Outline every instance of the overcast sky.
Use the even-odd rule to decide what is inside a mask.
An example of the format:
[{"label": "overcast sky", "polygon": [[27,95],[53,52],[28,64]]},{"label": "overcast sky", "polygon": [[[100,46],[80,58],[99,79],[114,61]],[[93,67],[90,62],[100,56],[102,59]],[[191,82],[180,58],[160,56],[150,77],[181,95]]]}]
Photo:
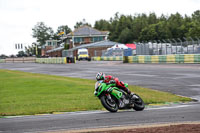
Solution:
[{"label": "overcast sky", "polygon": [[188,14],[190,17],[192,13],[197,10],[200,10],[200,0],[0,0],[0,55],[3,54],[9,55],[18,53],[15,49],[15,43],[22,43],[28,45],[30,45],[36,40],[32,38],[32,28],[39,22],[44,22],[48,26],[53,28],[54,32],[56,31],[58,26],[67,25],[73,30],[74,25],[84,19],[93,26],[96,20],[104,19],[109,20],[117,11],[121,14],[129,15],[133,15],[137,13],[144,13],[148,14],[151,12],[155,12],[159,16],[162,14],[167,15],[174,14],[178,12],[183,15]]}]

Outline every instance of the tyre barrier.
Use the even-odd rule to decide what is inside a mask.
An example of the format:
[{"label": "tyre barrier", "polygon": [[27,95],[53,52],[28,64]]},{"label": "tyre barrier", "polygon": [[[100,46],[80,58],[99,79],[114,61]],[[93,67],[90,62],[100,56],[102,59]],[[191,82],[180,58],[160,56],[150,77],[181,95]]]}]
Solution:
[{"label": "tyre barrier", "polygon": [[36,58],[36,63],[52,64],[61,64],[72,63],[76,63],[76,59],[72,57],[56,57],[54,58]]},{"label": "tyre barrier", "polygon": [[92,60],[95,61],[123,61],[123,57],[121,56],[110,56],[112,57],[108,56],[107,57],[105,56],[101,56],[103,57],[97,56],[99,57],[92,57]]},{"label": "tyre barrier", "polygon": [[124,56],[123,61],[125,63],[178,63],[176,64],[181,63],[183,63],[200,64],[200,54],[186,54],[182,55],[155,55],[149,56],[151,55],[143,56]]}]

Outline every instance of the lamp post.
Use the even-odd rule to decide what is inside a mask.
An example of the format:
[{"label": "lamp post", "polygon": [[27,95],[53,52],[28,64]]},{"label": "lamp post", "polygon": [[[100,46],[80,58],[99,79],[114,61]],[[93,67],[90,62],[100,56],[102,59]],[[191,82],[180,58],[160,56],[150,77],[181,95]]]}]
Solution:
[{"label": "lamp post", "polygon": [[[200,49],[200,39],[198,37],[195,38],[198,40],[198,49]],[[199,51],[199,50],[198,50]]]},{"label": "lamp post", "polygon": [[194,40],[190,37],[188,37],[192,40],[193,48],[193,55],[194,53]]},{"label": "lamp post", "polygon": [[145,41],[142,41],[142,52],[144,56],[146,54],[145,45]]},{"label": "lamp post", "polygon": [[182,48],[183,50],[182,45],[182,40],[180,38],[176,38],[181,42],[181,55],[182,53]]},{"label": "lamp post", "polygon": [[166,39],[170,42],[171,46],[171,55],[172,53],[172,41],[170,39]]},{"label": "lamp post", "polygon": [[[162,43],[159,39],[158,41],[161,45],[161,54],[162,52]],[[159,50],[159,56],[160,54],[160,48]]]},{"label": "lamp post", "polygon": [[167,54],[167,41],[163,39],[162,40],[165,44],[166,52],[166,56]]},{"label": "lamp post", "polygon": [[198,44],[200,45],[200,39],[198,37],[194,37],[198,40]]},{"label": "lamp post", "polygon": [[177,53],[177,41],[175,39],[171,39],[175,42],[176,46],[176,55]]},{"label": "lamp post", "polygon": [[189,44],[187,38],[183,37],[184,41],[185,40],[187,44],[187,55],[188,53],[188,46]]},{"label": "lamp post", "polygon": [[156,49],[155,47],[156,51],[155,50],[156,53],[155,54],[159,53],[157,52],[158,50],[158,45],[156,40],[152,40],[154,41],[155,44],[156,42]]}]

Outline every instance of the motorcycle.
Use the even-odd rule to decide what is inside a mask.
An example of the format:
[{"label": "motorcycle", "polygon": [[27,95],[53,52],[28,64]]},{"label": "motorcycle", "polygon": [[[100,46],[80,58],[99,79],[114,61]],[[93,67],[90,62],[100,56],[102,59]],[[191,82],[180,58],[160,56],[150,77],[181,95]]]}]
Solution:
[{"label": "motorcycle", "polygon": [[[95,85],[95,89],[94,94],[96,96],[100,99],[102,104],[108,111],[113,112],[117,112],[119,108],[120,109],[130,109],[132,108],[137,111],[142,111],[145,107],[144,103],[142,99],[139,95],[135,94],[134,93],[131,97],[125,92],[121,89],[115,86],[115,83],[105,83],[102,81],[97,81]],[[125,86],[128,87],[128,84],[126,83],[125,82]]]}]

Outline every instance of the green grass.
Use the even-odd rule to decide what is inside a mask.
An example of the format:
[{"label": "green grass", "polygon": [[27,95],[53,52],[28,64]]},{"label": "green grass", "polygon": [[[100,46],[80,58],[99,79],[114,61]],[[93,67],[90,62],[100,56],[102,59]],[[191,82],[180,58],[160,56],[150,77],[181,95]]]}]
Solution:
[{"label": "green grass", "polygon": [[[62,112],[80,111],[89,110],[102,110],[103,108],[98,98],[93,95],[95,81],[86,79],[74,78],[47,75],[43,74],[36,74],[17,71],[4,70],[0,70],[0,116],[15,115],[28,115],[45,113]],[[150,104],[170,102],[181,102],[190,101],[191,99],[174,95],[168,93],[156,91],[136,86],[130,86],[130,90],[138,94],[144,99],[145,103]]]}]

